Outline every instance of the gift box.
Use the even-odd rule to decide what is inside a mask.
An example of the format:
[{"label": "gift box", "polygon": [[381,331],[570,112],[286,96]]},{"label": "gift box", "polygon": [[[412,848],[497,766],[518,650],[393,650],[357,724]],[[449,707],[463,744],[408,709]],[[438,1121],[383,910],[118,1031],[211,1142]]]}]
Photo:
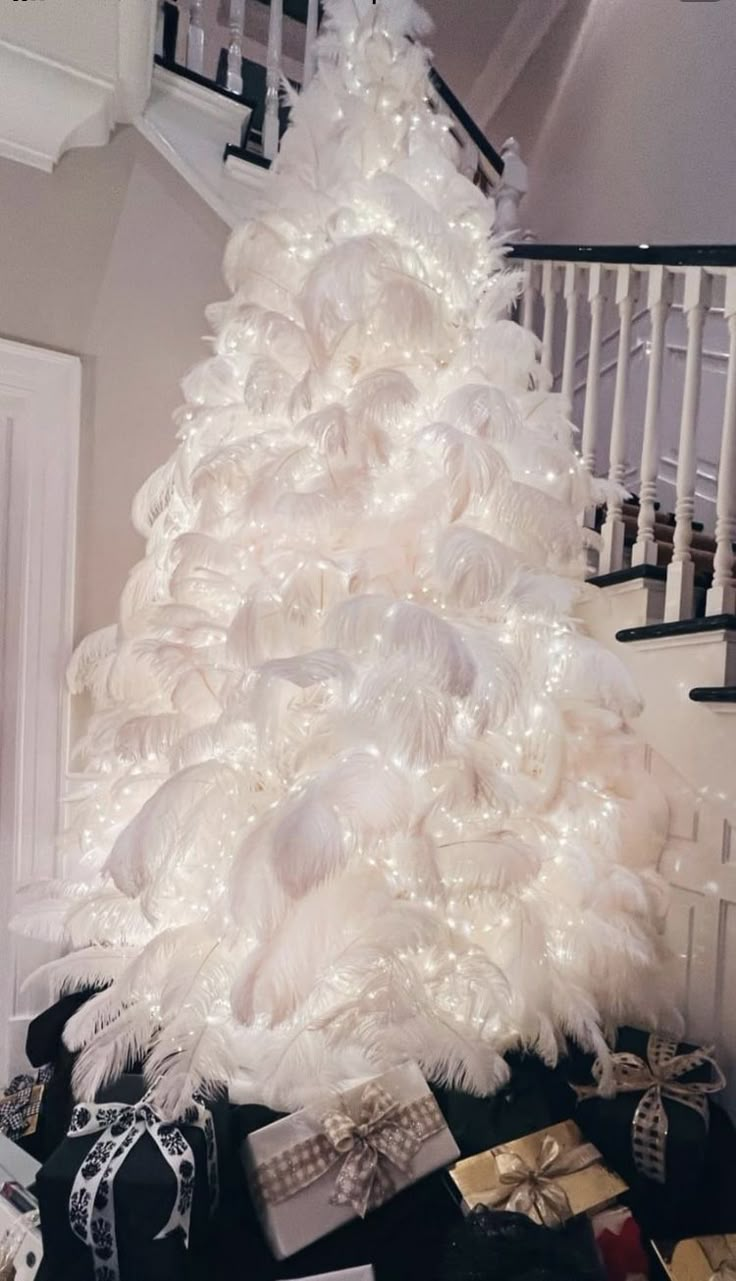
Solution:
[{"label": "gift box", "polygon": [[653,1249],[670,1281],[736,1281],[736,1235],[718,1235],[681,1240],[673,1248],[653,1241]]},{"label": "gift box", "polygon": [[594,1216],[591,1222],[596,1242],[605,1267],[606,1281],[647,1281],[650,1275],[649,1258],[644,1245],[639,1227],[631,1212],[626,1206],[618,1205]]},{"label": "gift box", "polygon": [[324,1106],[301,1111],[251,1133],[243,1143],[242,1155],[249,1186],[265,1234],[276,1258],[284,1259],[385,1203],[401,1190],[455,1160],[460,1153],[439,1108],[418,1067],[411,1062],[346,1091],[326,1097]]},{"label": "gift box", "polygon": [[604,1165],[600,1152],[591,1143],[585,1143],[579,1130],[573,1122],[567,1121],[460,1161],[449,1172],[465,1211],[471,1211],[479,1205],[522,1213],[538,1223],[550,1227],[556,1226],[579,1214],[597,1212],[613,1202],[627,1190],[624,1181]]},{"label": "gift box", "polygon": [[375,1281],[375,1275],[372,1266],[368,1266],[353,1268],[336,1272],[325,1273],[309,1278],[303,1278],[299,1281]]},{"label": "gift box", "polygon": [[407,1269],[406,1277],[425,1276],[432,1281],[606,1281],[590,1222],[586,1216],[580,1216],[555,1229],[544,1228],[522,1215],[480,1206],[468,1213],[448,1235],[437,1266],[420,1275]]},{"label": "gift box", "polygon": [[229,1105],[219,1101],[197,1108],[176,1124],[164,1123],[143,1095],[144,1085],[140,1076],[122,1077],[114,1087],[114,1099],[75,1107],[68,1136],[40,1170],[36,1182],[49,1278],[67,1281],[176,1281],[187,1275],[189,1247],[197,1248],[205,1241],[220,1182],[219,1167],[228,1149]]},{"label": "gift box", "polygon": [[42,1248],[39,1229],[36,1198],[27,1190],[34,1184],[39,1168],[38,1162],[11,1140],[0,1134],[0,1281],[18,1281],[33,1281],[41,1264]]},{"label": "gift box", "polygon": [[571,1082],[579,1100],[576,1117],[582,1131],[599,1149],[608,1163],[620,1172],[629,1185],[635,1216],[651,1236],[680,1235],[682,1215],[693,1212],[704,1171],[709,1123],[709,1097],[724,1086],[724,1077],[707,1051],[642,1031],[621,1029],[612,1059],[614,1097],[601,1097],[596,1084],[601,1075],[601,1066],[572,1062]]}]

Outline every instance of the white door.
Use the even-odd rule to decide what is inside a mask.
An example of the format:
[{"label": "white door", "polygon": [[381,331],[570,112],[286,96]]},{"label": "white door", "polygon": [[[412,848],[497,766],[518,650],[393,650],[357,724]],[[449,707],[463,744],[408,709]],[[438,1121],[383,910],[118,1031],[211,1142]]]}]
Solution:
[{"label": "white door", "polygon": [[63,677],[72,643],[81,363],[76,357],[0,340],[0,1087],[23,1062],[26,1025],[43,1001],[43,993],[26,997],[20,992],[25,977],[37,964],[54,954],[50,945],[11,938],[7,928],[18,885],[57,874],[57,834],[62,779],[66,766],[67,708]]}]

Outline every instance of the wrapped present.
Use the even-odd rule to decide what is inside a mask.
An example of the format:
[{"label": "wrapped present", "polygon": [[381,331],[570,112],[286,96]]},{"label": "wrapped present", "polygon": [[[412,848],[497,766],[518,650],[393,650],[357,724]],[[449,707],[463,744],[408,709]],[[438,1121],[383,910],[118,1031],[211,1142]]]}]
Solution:
[{"label": "wrapped present", "polygon": [[375,1276],[373,1268],[371,1265],[361,1267],[353,1268],[336,1272],[325,1273],[309,1278],[302,1278],[301,1281],[375,1281]]},{"label": "wrapped present", "polygon": [[177,1123],[165,1122],[142,1093],[140,1077],[123,1078],[115,1085],[119,1102],[78,1105],[74,1110],[68,1137],[41,1169],[36,1182],[46,1257],[51,1261],[50,1275],[65,1281],[162,1281],[182,1277],[188,1246],[197,1247],[206,1239],[209,1222],[219,1194],[218,1147],[222,1140],[227,1148],[228,1109],[226,1104],[197,1105]]},{"label": "wrapped present", "polygon": [[653,1247],[670,1281],[736,1281],[736,1235],[717,1235],[681,1240],[673,1248],[653,1241]]},{"label": "wrapped present", "polygon": [[592,1217],[592,1227],[597,1245],[605,1266],[606,1281],[648,1281],[650,1273],[649,1258],[643,1243],[639,1227],[630,1210],[625,1205],[617,1205]]},{"label": "wrapped present", "polygon": [[38,1128],[41,1103],[45,1089],[53,1074],[53,1069],[49,1064],[32,1074],[22,1074],[13,1078],[0,1099],[0,1133],[16,1143],[35,1134]]},{"label": "wrapped present", "polygon": [[249,1134],[243,1145],[243,1160],[253,1199],[271,1249],[277,1258],[286,1258],[355,1219],[361,1218],[416,1181],[454,1161],[460,1154],[419,1068],[411,1062],[342,1093],[330,1095],[322,1108],[303,1110]]},{"label": "wrapped present", "polygon": [[[523,1215],[478,1206],[459,1221],[448,1234],[438,1261],[424,1274],[438,1281],[529,1281],[606,1281],[590,1222],[584,1214],[555,1229],[542,1227]],[[408,1268],[401,1280],[417,1274]]]},{"label": "wrapped present", "polygon": [[612,1203],[627,1190],[624,1181],[605,1166],[600,1153],[591,1143],[583,1142],[580,1131],[573,1122],[567,1121],[461,1161],[450,1170],[450,1177],[467,1212],[479,1205],[522,1213],[541,1225],[553,1227],[578,1214],[597,1211]]},{"label": "wrapped present", "polygon": [[38,1208],[36,1198],[28,1190],[33,1184],[40,1166],[37,1161],[9,1139],[0,1135],[0,1281],[32,1281],[39,1269],[42,1257],[42,1246],[38,1220]]},{"label": "wrapped present", "polygon": [[619,1171],[629,1184],[636,1217],[649,1236],[668,1236],[681,1233],[685,1214],[688,1232],[699,1220],[698,1199],[706,1164],[709,1118],[709,1097],[724,1086],[724,1076],[708,1051],[643,1031],[621,1029],[609,1067],[609,1084],[614,1091],[613,1097],[602,1097],[598,1089],[602,1073],[600,1065],[594,1063],[586,1081],[580,1082],[586,1072],[573,1073],[573,1086],[578,1098],[576,1117],[582,1131],[600,1150],[611,1166]]},{"label": "wrapped present", "polygon": [[562,1072],[548,1066],[532,1053],[509,1053],[506,1058],[510,1073],[508,1082],[492,1096],[479,1097],[457,1089],[431,1086],[463,1157],[470,1156],[520,1137],[572,1118],[575,1110],[575,1102]]}]

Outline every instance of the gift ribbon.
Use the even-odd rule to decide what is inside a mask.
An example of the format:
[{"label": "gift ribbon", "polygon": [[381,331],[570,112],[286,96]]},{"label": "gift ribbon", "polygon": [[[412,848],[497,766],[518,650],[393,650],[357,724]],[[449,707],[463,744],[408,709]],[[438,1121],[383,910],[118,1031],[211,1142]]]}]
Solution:
[{"label": "gift ribbon", "polygon": [[360,1218],[389,1198],[396,1189],[393,1169],[409,1176],[414,1158],[426,1139],[444,1128],[444,1120],[434,1097],[428,1094],[407,1104],[398,1103],[381,1085],[371,1081],[363,1090],[354,1117],[339,1103],[322,1116],[319,1133],[297,1144],[256,1167],[253,1175],[257,1193],[264,1204],[278,1204],[299,1192],[337,1166],[338,1172],[330,1203],[337,1205],[350,1205]]},{"label": "gift ribbon", "polygon": [[[699,1242],[713,1271],[710,1276],[709,1281],[736,1281],[736,1256],[731,1249],[727,1238],[722,1236],[715,1238],[700,1238]],[[725,1250],[725,1256],[716,1263],[715,1255],[719,1255]],[[714,1249],[716,1242],[721,1243],[718,1249]]]},{"label": "gift ribbon", "polygon": [[[630,1052],[617,1052],[610,1057],[614,1093],[643,1092],[635,1111],[632,1123],[632,1149],[635,1166],[641,1175],[660,1183],[666,1182],[666,1143],[668,1131],[668,1118],[664,1106],[665,1099],[680,1103],[698,1114],[707,1128],[709,1120],[708,1095],[720,1091],[726,1083],[720,1068],[708,1050],[698,1048],[685,1054],[677,1054],[677,1041],[651,1034],[648,1039],[645,1060]],[[600,1094],[601,1064],[596,1062],[592,1071],[598,1083],[594,1086],[574,1086],[579,1100]],[[715,1078],[707,1082],[684,1082],[680,1078],[705,1065],[709,1065]]]},{"label": "gift ribbon", "polygon": [[216,1140],[211,1114],[197,1101],[180,1122],[166,1122],[146,1097],[137,1104],[78,1105],[74,1109],[68,1134],[73,1138],[96,1134],[100,1135],[82,1163],[74,1181],[69,1203],[70,1224],[73,1232],[92,1250],[95,1281],[120,1281],[113,1192],[115,1178],[130,1150],[144,1134],[148,1133],[176,1179],[176,1194],[173,1208],[168,1220],[154,1240],[159,1240],[180,1228],[188,1247],[195,1176],[195,1163],[192,1150],[181,1128],[182,1123],[203,1130],[206,1145],[207,1173],[211,1210],[216,1205],[219,1195]]},{"label": "gift ribbon", "polygon": [[567,1194],[557,1181],[564,1176],[580,1172],[600,1162],[600,1153],[592,1144],[583,1143],[565,1151],[554,1137],[548,1134],[544,1137],[537,1160],[532,1163],[510,1148],[499,1148],[493,1152],[499,1176],[498,1185],[480,1196],[478,1201],[488,1206],[522,1214],[547,1227],[557,1227],[570,1217],[572,1212]]},{"label": "gift ribbon", "polygon": [[0,1132],[15,1142],[35,1129],[44,1088],[54,1073],[51,1064],[39,1069],[36,1075],[22,1074],[12,1079],[0,1100]]}]

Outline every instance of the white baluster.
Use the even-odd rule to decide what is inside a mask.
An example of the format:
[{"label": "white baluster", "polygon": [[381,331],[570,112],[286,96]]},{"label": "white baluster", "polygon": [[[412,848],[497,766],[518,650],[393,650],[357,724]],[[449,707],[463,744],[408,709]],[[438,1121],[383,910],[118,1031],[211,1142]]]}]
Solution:
[{"label": "white baluster", "polygon": [[687,323],[688,337],[678,455],[676,504],[672,562],[668,568],[664,613],[664,619],[669,622],[692,617],[694,613],[694,583],[695,571],[691,549],[697,448],[696,441],[702,370],[702,341],[705,312],[710,302],[710,278],[700,267],[688,267],[685,278],[683,309]]},{"label": "white baluster", "polygon": [[569,406],[569,411],[571,415],[574,400],[577,351],[578,284],[578,270],[575,263],[568,263],[565,268],[564,283],[564,294],[566,313],[566,323],[561,392]]},{"label": "white baluster", "polygon": [[230,0],[229,21],[229,41],[227,55],[227,68],[226,87],[229,92],[241,96],[244,88],[242,72],[243,50],[243,39],[245,19],[245,0]]},{"label": "white baluster", "polygon": [[537,290],[537,264],[532,260],[528,260],[525,267],[521,317],[521,322],[524,328],[534,331],[534,316],[535,298]]},{"label": "white baluster", "polygon": [[[609,479],[616,488],[624,483],[626,469],[626,441],[628,384],[630,363],[633,308],[636,290],[635,272],[629,264],[618,267],[616,282],[616,303],[619,315],[619,340],[609,456]],[[610,573],[623,568],[625,526],[622,516],[622,500],[615,488],[608,499],[606,519],[603,528],[599,573]]]},{"label": "white baluster", "polygon": [[504,163],[504,168],[500,183],[495,196],[495,230],[498,235],[507,236],[521,231],[520,207],[521,202],[528,191],[528,169],[521,157],[518,141],[512,137],[506,140],[501,150],[501,157]]},{"label": "white baluster", "polygon": [[156,18],[154,48],[156,57],[163,57],[164,53],[164,44],[165,14],[164,10],[165,0],[157,0],[156,11]]},{"label": "white baluster", "polygon": [[544,309],[541,363],[547,371],[552,372],[553,356],[554,324],[555,319],[559,270],[556,264],[552,262],[544,262],[542,272],[542,294]]},{"label": "white baluster", "polygon": [[279,107],[283,30],[283,0],[271,0],[267,55],[266,99],[263,138],[263,153],[270,160],[274,160],[278,152],[280,138]]},{"label": "white baluster", "polygon": [[730,268],[726,277],[724,313],[730,335],[722,442],[718,475],[716,535],[716,547],[713,583],[707,595],[706,613],[710,615],[736,612],[736,577],[734,573],[734,560],[733,545],[736,540],[736,269]]},{"label": "white baluster", "polygon": [[632,554],[632,565],[648,564],[657,565],[657,545],[654,532],[659,456],[659,406],[661,390],[666,321],[672,295],[672,280],[665,266],[658,265],[649,269],[648,306],[650,317],[649,369],[640,473],[640,502],[637,539]]},{"label": "white baluster", "polygon": [[314,47],[318,28],[319,0],[309,0],[308,5],[305,42],[305,57],[304,62],[303,85],[306,86],[312,78],[316,69],[316,63]]},{"label": "white baluster", "polygon": [[597,263],[590,266],[589,277],[588,299],[591,313],[590,342],[587,371],[587,381],[582,433],[582,459],[585,467],[593,475],[595,471],[599,421],[599,407],[602,321],[605,298],[606,275],[604,267]]},{"label": "white baluster", "polygon": [[201,75],[204,71],[204,47],[205,35],[203,25],[203,0],[191,0],[189,7],[189,25],[187,39],[187,68]]}]

